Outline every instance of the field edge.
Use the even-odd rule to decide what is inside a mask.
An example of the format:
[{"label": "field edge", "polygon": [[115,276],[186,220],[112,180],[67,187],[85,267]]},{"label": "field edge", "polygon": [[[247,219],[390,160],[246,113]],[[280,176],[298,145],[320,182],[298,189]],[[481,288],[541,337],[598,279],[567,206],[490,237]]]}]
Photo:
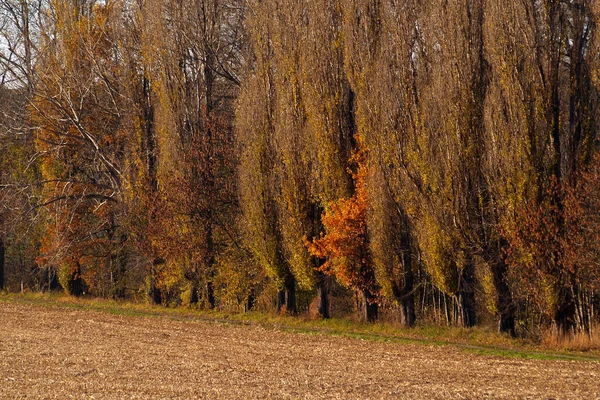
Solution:
[{"label": "field edge", "polygon": [[327,320],[318,320],[256,312],[242,314],[200,310],[187,308],[172,308],[132,302],[125,302],[96,298],[73,298],[63,294],[47,293],[36,293],[14,294],[0,293],[0,302],[19,303],[37,306],[92,311],[128,317],[151,318],[161,318],[184,321],[194,321],[208,323],[255,326],[297,334],[327,335],[360,340],[414,344],[428,346],[453,346],[465,352],[486,356],[538,360],[554,360],[600,362],[600,351],[552,351],[526,340],[510,338],[482,328],[453,328],[433,326],[420,326],[410,329],[398,327],[388,323],[367,324],[349,319],[334,318]]}]

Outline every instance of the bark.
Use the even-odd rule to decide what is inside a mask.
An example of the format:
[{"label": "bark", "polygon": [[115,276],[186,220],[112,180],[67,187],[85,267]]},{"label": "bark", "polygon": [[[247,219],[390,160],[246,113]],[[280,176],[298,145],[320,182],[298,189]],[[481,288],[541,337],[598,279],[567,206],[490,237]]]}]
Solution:
[{"label": "bark", "polygon": [[286,280],[286,290],[285,288],[286,296],[286,309],[287,313],[292,314],[297,314],[296,287],[296,281],[293,276],[294,275],[289,274]]},{"label": "bark", "polygon": [[[210,309],[214,309],[216,305],[216,301],[214,293],[213,279],[215,274],[214,268],[215,260],[215,255],[213,233],[211,220],[207,221],[208,226],[206,234],[207,234],[206,238],[207,254],[206,253],[207,261],[206,259],[207,277],[206,289],[207,299],[208,305]],[[208,214],[210,219],[211,212],[209,210]]]},{"label": "bark", "polygon": [[[206,133],[208,140],[208,151],[205,153],[208,158],[205,165],[206,171],[206,177],[205,186],[209,193],[215,193],[215,180],[211,166],[214,155],[212,122],[211,120],[214,107],[213,91],[214,79],[214,66],[215,62],[212,50],[208,44],[209,36],[207,30],[207,12],[203,1],[204,29],[205,53],[206,62],[204,66],[206,109],[206,118],[207,128]],[[207,233],[206,237],[207,259],[206,267],[208,272],[207,293],[207,300],[210,309],[214,309],[216,305],[212,280],[214,277],[215,251],[214,247],[213,226],[213,201],[208,201],[209,207],[206,211],[206,215]]]},{"label": "bark", "polygon": [[[154,198],[158,192],[157,163],[157,157],[156,153],[157,141],[154,123],[154,108],[152,100],[151,85],[150,81],[144,76],[142,79],[141,107],[143,126],[143,131],[141,143],[141,151],[144,156],[146,178],[147,179],[149,198],[150,203],[154,201]],[[148,289],[148,295],[151,303],[157,305],[162,303],[162,294],[160,290],[156,285],[156,278],[154,268],[150,270],[150,286]],[[152,224],[156,223],[156,211],[152,209],[149,223]],[[164,262],[159,256],[154,261],[154,266]],[[151,203],[148,207],[153,207]]]},{"label": "bark", "polygon": [[401,325],[408,327],[412,327],[416,319],[414,300],[414,295],[413,291],[414,287],[414,277],[412,265],[412,249],[410,241],[410,236],[406,231],[401,236],[402,261],[403,265],[403,286],[400,292],[401,318]]},{"label": "bark", "polygon": [[247,312],[252,311],[254,307],[256,299],[255,300],[255,296],[254,289],[251,289],[249,294],[248,294],[244,308],[244,311]]},{"label": "bark", "polygon": [[156,285],[156,275],[155,266],[162,264],[166,261],[160,258],[156,258],[153,262],[153,265],[150,274],[150,282],[148,290],[148,296],[150,300],[152,305],[158,305],[162,303],[162,293],[160,289]]},{"label": "bark", "polygon": [[[119,239],[120,245],[120,249],[110,255],[107,260],[108,262],[108,267],[111,272],[112,296],[113,299],[121,299],[125,297],[126,293],[125,277],[127,268],[128,255],[124,245],[126,241],[126,235],[121,235]],[[115,229],[110,229],[108,232],[108,237],[109,241],[114,241]],[[115,224],[114,219],[110,222],[114,226]]]},{"label": "bark", "polygon": [[24,1],[21,3],[22,23],[23,42],[24,56],[26,75],[27,94],[29,98],[33,94],[34,82],[33,83],[34,75],[34,71],[32,47],[32,39],[30,30],[30,14],[28,6],[28,2]]},{"label": "bark", "polygon": [[276,307],[277,313],[281,313],[282,309],[284,306],[286,302],[286,293],[285,289],[281,289],[278,291],[277,298],[277,305]]},{"label": "bark", "polygon": [[411,327],[414,325],[416,319],[414,295],[413,291],[414,289],[414,277],[411,265],[410,254],[403,254],[403,278],[401,283],[397,283],[393,285],[393,294],[400,305],[400,322],[402,326]]},{"label": "bark", "polygon": [[401,306],[400,321],[401,325],[407,327],[411,327],[414,325],[416,318],[414,307],[414,299],[411,295],[410,300],[406,300],[402,301]]},{"label": "bark", "polygon": [[460,274],[459,280],[458,301],[458,322],[460,326],[467,327],[471,327],[475,325],[476,321],[476,307],[474,287],[475,285],[475,268],[471,257],[467,257],[465,265]]},{"label": "bark", "polygon": [[216,301],[214,293],[214,287],[212,281],[209,280],[206,284],[207,298],[209,309],[214,309],[216,305]]},{"label": "bark", "polygon": [[198,289],[196,285],[192,285],[190,289],[189,299],[189,303],[190,305],[194,305],[198,303],[199,299],[198,294]]},{"label": "bark", "polygon": [[494,285],[497,293],[496,305],[499,315],[499,333],[508,333],[509,335],[514,337],[516,335],[515,328],[515,307],[513,303],[512,294],[506,280],[506,275],[508,267],[504,259],[500,257],[492,266],[491,270],[492,272]]},{"label": "bark", "polygon": [[364,317],[367,322],[375,322],[378,318],[378,305],[375,300],[375,296],[368,290],[362,290],[363,304],[363,313]]},{"label": "bark", "polygon": [[73,273],[71,277],[70,288],[70,295],[78,297],[83,295],[85,290],[83,280],[81,276],[81,268],[79,264],[78,264],[76,269]]},{"label": "bark", "polygon": [[318,308],[318,313],[321,318],[328,319],[330,318],[329,300],[328,293],[328,289],[327,278],[324,273],[318,272],[317,275],[317,282]]},{"label": "bark", "polygon": [[411,293],[405,293],[401,301],[400,318],[401,325],[407,327],[411,327],[415,324],[416,316],[414,305],[414,295]]},{"label": "bark", "polygon": [[576,304],[572,289],[562,284],[557,290],[557,302],[554,319],[559,335],[565,336],[570,333],[575,331],[576,327]]},{"label": "bark", "polygon": [[150,285],[149,291],[148,293],[150,300],[153,305],[160,305],[162,302],[162,294],[159,288],[158,289],[153,281]]},{"label": "bark", "polygon": [[[327,276],[317,268],[322,266],[324,260],[312,256],[311,264],[315,271],[318,306],[318,313],[321,318],[328,319],[330,318],[328,284],[329,280]],[[323,208],[316,202],[312,202],[308,210],[309,219],[312,221],[312,228],[309,234],[313,237],[318,237],[324,228],[321,222]]]},{"label": "bark", "polygon": [[[284,272],[283,285],[279,288],[277,296],[277,313],[283,313],[287,312],[286,295],[287,293],[288,277],[290,273],[288,269],[284,268],[289,272]],[[277,248],[276,255],[276,263],[279,265],[285,265],[282,248],[282,240],[279,232],[275,229],[276,243]],[[274,218],[271,222],[272,223],[276,222]]]},{"label": "bark", "polygon": [[[484,110],[487,89],[489,84],[489,66],[485,58],[484,49],[484,3],[476,1],[468,2],[468,23],[466,33],[469,47],[466,55],[472,58],[469,72],[471,76],[466,83],[468,90],[472,93],[472,97],[468,99],[466,118],[466,134],[462,145],[466,150],[472,146],[476,149],[473,155],[467,159],[461,165],[466,184],[466,191],[463,195],[466,199],[466,229],[479,234],[479,240],[485,244],[489,240],[489,236],[485,235],[485,224],[479,216],[489,216],[494,210],[483,209],[479,203],[482,197],[489,201],[489,190],[483,171],[483,157],[485,146],[482,139],[485,127]],[[461,326],[468,327],[474,326],[476,321],[476,309],[474,288],[475,284],[475,267],[472,256],[467,249],[465,264],[459,275],[458,308],[458,321]]]},{"label": "bark", "polygon": [[5,284],[5,247],[3,238],[0,238],[0,290],[4,290]]},{"label": "bark", "polygon": [[156,153],[157,141],[154,123],[154,107],[152,102],[151,85],[150,81],[145,76],[142,80],[142,109],[143,125],[144,134],[142,138],[142,154],[145,154],[146,171],[149,183],[151,195],[154,195],[158,190],[157,167],[157,157]]},{"label": "bark", "polygon": [[126,277],[128,257],[127,252],[121,251],[117,258],[117,269],[118,273],[117,282],[117,289],[115,292],[115,297],[118,299],[122,299],[126,297]]}]

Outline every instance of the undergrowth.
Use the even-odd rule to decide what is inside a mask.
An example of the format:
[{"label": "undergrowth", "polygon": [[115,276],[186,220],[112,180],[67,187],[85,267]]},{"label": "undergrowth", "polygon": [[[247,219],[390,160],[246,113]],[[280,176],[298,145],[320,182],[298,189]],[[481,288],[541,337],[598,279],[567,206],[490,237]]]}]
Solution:
[{"label": "undergrowth", "polygon": [[565,335],[559,333],[555,327],[545,331],[542,337],[542,345],[546,348],[554,350],[567,350],[581,352],[592,352],[600,355],[600,326],[596,325],[586,332],[572,332]]}]

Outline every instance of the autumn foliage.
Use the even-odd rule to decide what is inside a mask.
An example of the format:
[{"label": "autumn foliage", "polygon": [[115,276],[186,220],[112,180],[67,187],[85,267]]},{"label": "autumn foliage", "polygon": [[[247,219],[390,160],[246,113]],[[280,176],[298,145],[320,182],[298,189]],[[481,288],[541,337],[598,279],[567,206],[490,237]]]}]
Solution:
[{"label": "autumn foliage", "polygon": [[[369,248],[366,214],[368,210],[368,193],[366,188],[368,171],[366,163],[366,151],[360,146],[350,159],[350,169],[354,184],[354,195],[348,199],[343,198],[331,203],[322,217],[322,222],[326,232],[311,241],[305,238],[306,245],[311,255],[325,260],[318,269],[326,274],[335,276],[342,284],[359,292],[364,296],[365,306],[368,307],[375,303],[378,291]],[[368,320],[376,319],[376,311],[367,311],[366,316]],[[360,139],[356,140],[360,143]]]},{"label": "autumn foliage", "polygon": [[409,327],[420,321],[467,327],[486,323],[507,334],[542,337],[549,328],[563,335],[592,334],[600,309],[600,57],[600,2],[562,1],[485,2],[473,0],[316,0],[312,1],[246,0],[161,1],[96,0],[21,2],[0,0],[0,285],[12,290],[64,289],[69,294],[144,299],[156,304],[242,310],[256,309],[324,317],[361,313],[368,321],[383,317]]},{"label": "autumn foliage", "polygon": [[510,275],[520,287],[517,293],[527,293],[534,306],[542,317],[549,321],[555,321],[560,330],[575,328],[590,333],[594,318],[590,310],[594,301],[594,295],[600,287],[600,276],[598,268],[600,239],[598,234],[600,220],[598,215],[600,179],[599,159],[597,154],[586,169],[582,170],[574,184],[564,183],[560,185],[554,176],[548,183],[541,194],[541,200],[526,207],[517,214],[516,230],[507,234],[511,241],[507,251],[507,258],[511,266]]}]

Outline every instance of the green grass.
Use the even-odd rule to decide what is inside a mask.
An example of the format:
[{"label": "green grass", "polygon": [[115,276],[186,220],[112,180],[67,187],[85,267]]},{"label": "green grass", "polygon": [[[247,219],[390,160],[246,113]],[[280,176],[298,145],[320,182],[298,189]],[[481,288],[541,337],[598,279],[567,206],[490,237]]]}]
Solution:
[{"label": "green grass", "polygon": [[552,350],[530,340],[510,338],[506,335],[501,335],[487,327],[463,328],[420,325],[410,329],[400,328],[394,324],[384,322],[373,324],[366,323],[347,318],[334,318],[326,320],[311,320],[303,316],[296,317],[267,313],[253,312],[242,314],[217,311],[203,311],[185,308],[169,308],[141,303],[125,302],[91,298],[74,298],[59,294],[26,293],[28,294],[0,294],[0,301],[30,304],[45,307],[90,310],[129,317],[160,318],[197,321],[224,324],[247,325],[257,325],[266,328],[301,334],[327,335],[362,340],[422,345],[453,346],[463,351],[480,355],[545,360],[572,360],[600,362],[600,351],[560,351]]}]

